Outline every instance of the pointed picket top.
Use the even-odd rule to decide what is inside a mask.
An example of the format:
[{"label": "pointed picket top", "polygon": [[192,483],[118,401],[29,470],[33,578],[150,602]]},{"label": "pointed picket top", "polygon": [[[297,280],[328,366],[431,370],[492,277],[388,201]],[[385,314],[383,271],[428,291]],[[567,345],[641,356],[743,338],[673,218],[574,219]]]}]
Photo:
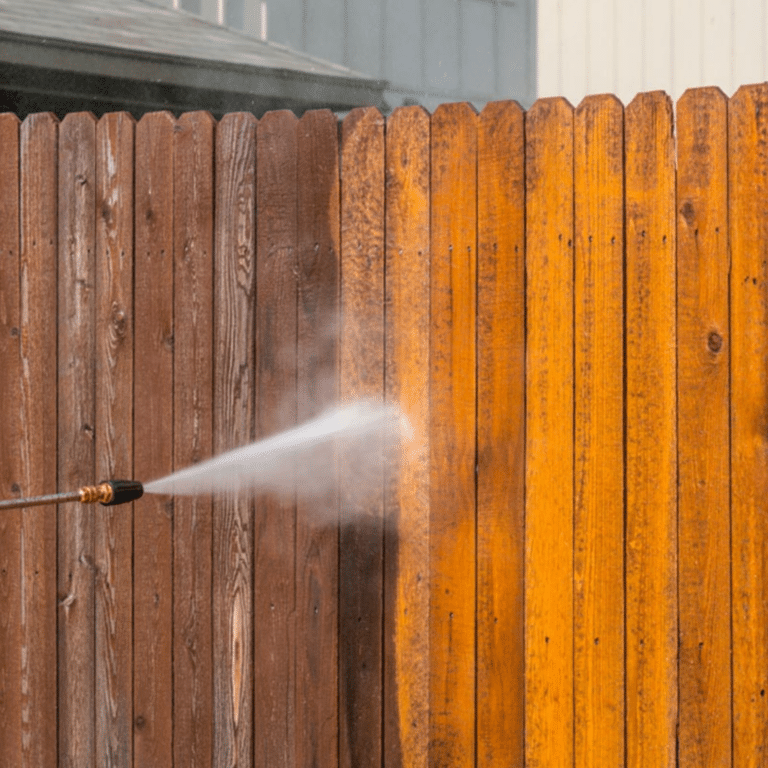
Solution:
[{"label": "pointed picket top", "polygon": [[174,116],[169,110],[161,110],[159,111],[144,113],[138,122],[139,125],[154,124],[158,124],[166,121],[172,124],[176,121]]},{"label": "pointed picket top", "polygon": [[606,93],[602,94],[594,94],[585,96],[579,103],[575,109],[576,113],[591,108],[610,108],[604,105],[610,104],[624,109],[623,102],[615,95],[611,93]]},{"label": "pointed picket top", "polygon": [[180,115],[177,121],[179,125],[193,124],[200,123],[214,125],[216,124],[216,120],[210,111],[206,110],[194,110],[196,111],[185,112]]}]

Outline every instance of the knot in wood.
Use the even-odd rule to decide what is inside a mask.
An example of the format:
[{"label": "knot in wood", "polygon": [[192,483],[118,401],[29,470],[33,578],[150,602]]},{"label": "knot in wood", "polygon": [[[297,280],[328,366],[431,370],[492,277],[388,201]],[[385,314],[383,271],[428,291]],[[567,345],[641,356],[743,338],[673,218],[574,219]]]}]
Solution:
[{"label": "knot in wood", "polygon": [[723,342],[722,336],[716,331],[711,331],[708,336],[708,341],[707,341],[709,350],[714,353],[717,353],[721,350]]},{"label": "knot in wood", "polygon": [[695,212],[693,204],[688,200],[681,206],[680,213],[685,220],[688,225],[690,226],[694,220]]}]

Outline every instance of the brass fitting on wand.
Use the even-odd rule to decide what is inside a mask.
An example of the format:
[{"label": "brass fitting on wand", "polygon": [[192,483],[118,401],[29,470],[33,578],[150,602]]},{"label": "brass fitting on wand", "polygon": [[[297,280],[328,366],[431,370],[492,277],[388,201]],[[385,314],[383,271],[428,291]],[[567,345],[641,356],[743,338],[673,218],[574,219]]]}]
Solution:
[{"label": "brass fitting on wand", "polygon": [[129,502],[140,498],[143,494],[143,487],[140,482],[129,480],[109,480],[94,486],[83,486],[77,491],[45,495],[36,497],[13,499],[0,502],[0,511],[4,510],[49,504],[57,504],[72,501],[78,501],[82,503],[100,503],[105,506],[112,506]]},{"label": "brass fitting on wand", "polygon": [[84,486],[79,489],[80,498],[79,499],[81,503],[94,503],[99,502],[103,504],[107,504],[112,501],[114,494],[111,484],[107,482],[103,482],[96,486]]}]

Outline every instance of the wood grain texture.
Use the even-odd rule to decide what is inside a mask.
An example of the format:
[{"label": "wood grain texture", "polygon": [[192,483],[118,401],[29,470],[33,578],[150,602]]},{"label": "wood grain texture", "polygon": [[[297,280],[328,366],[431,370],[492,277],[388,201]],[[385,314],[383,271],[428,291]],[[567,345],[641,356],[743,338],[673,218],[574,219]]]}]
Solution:
[{"label": "wood grain texture", "polygon": [[522,765],[524,760],[524,560],[525,336],[525,176],[524,113],[515,102],[488,103],[478,118],[478,249],[477,404],[477,765]]},{"label": "wood grain texture", "polygon": [[537,100],[526,116],[526,270],[526,320],[528,334],[526,352],[526,553],[525,557],[526,765],[531,767],[573,764],[573,707],[573,383],[573,109],[564,99]]},{"label": "wood grain texture", "polygon": [[[173,470],[173,182],[173,136],[175,121],[169,112],[146,114],[136,126],[135,165],[134,417],[134,477],[144,482],[167,474]],[[134,503],[134,708],[134,763],[140,765],[170,765],[172,761],[172,586],[172,534],[173,502],[165,497],[145,496]]]},{"label": "wood grain texture", "polygon": [[764,362],[768,353],[768,175],[768,85],[741,87],[731,99],[728,108],[729,201],[729,228],[731,251],[730,308],[731,326],[731,467],[733,738],[733,765],[756,768],[764,763],[768,752],[768,619],[764,610],[768,594],[768,521],[764,512],[768,490],[768,452],[765,445],[768,432],[768,369]]},{"label": "wood grain texture", "polygon": [[[58,382],[58,484],[60,490],[72,490],[94,481],[95,359],[95,209],[96,121],[92,113],[75,113],[66,116],[59,128],[58,211]],[[58,507],[58,672],[59,762],[64,766],[88,765],[94,762],[95,712],[95,618],[94,507],[80,504],[67,504]]]},{"label": "wood grain texture", "polygon": [[[299,122],[297,132],[297,272],[298,278],[297,313],[297,420],[301,423],[336,402],[338,395],[338,350],[340,258],[339,249],[339,159],[337,119],[329,110],[306,112]],[[335,768],[338,764],[338,488],[334,487],[320,497],[297,496],[296,546],[296,765],[310,765],[316,768]],[[327,447],[316,455],[320,473],[335,465],[335,450]]]},{"label": "wood grain texture", "polygon": [[575,376],[574,581],[574,648],[575,766],[613,768],[624,763],[624,381],[624,258],[623,106],[613,96],[598,96],[584,100],[574,114],[575,254],[574,301]]},{"label": "wood grain texture", "polygon": [[[297,269],[297,120],[290,111],[268,113],[259,123],[257,138],[257,200],[256,329],[257,379],[256,404],[257,434],[262,438],[296,424]],[[260,496],[256,503],[254,651],[257,696],[254,711],[255,749],[258,766],[292,766],[295,762],[295,723],[296,702],[295,657],[297,652],[295,631],[296,597],[296,507],[294,490],[281,494]]]},{"label": "wood grain texture", "polygon": [[627,765],[631,768],[650,765],[663,767],[675,765],[677,701],[677,446],[676,423],[675,169],[671,103],[664,93],[655,92],[637,96],[625,110],[626,304],[626,669]]},{"label": "wood grain texture", "polygon": [[[251,114],[238,113],[225,116],[217,126],[215,157],[214,360],[214,418],[213,454],[249,443],[254,436],[254,391],[255,385],[254,332],[256,256],[256,120]],[[253,533],[252,504],[247,494],[230,494],[214,500],[213,577],[214,767],[219,768],[250,768],[253,758]]]},{"label": "wood grain texture", "polygon": [[[361,475],[358,456],[343,451],[340,456],[341,533],[339,567],[340,737],[339,765],[345,768],[363,768],[381,765],[382,731],[382,682],[383,572],[384,540],[383,517],[383,468],[372,462]],[[384,384],[384,120],[377,109],[353,109],[342,123],[341,150],[341,284],[340,389],[342,401],[365,397],[383,399]]]},{"label": "wood grain texture", "polygon": [[[0,393],[0,422],[3,427],[0,436],[0,497],[7,498],[20,494],[23,467],[21,449],[23,441],[21,403],[22,385],[22,363],[20,341],[21,314],[20,297],[20,122],[15,115],[1,114],[0,119],[0,144],[3,148],[0,158]],[[22,579],[21,546],[22,510],[11,510],[0,516],[0,723],[0,764],[21,766],[22,762],[21,679],[21,611]]]},{"label": "wood grain texture", "polygon": [[429,380],[427,363],[429,359],[430,179],[429,147],[430,117],[420,106],[396,109],[386,122],[386,252],[385,257],[386,331],[386,400],[400,405],[413,434],[389,468],[385,490],[385,524],[389,534],[385,554],[385,677],[384,764],[393,768],[428,765],[429,679]]},{"label": "wood grain texture", "polygon": [[[56,261],[57,257],[57,178],[58,122],[51,113],[29,115],[21,125],[21,259],[20,288],[21,390],[18,405],[21,417],[21,470],[18,482],[22,496],[55,492],[57,467],[56,328],[52,319],[57,317]],[[50,507],[34,507],[23,511],[20,547],[21,569],[21,694],[22,752],[20,766],[48,768],[57,765],[57,690],[56,595],[56,519]]]},{"label": "wood grain texture", "polygon": [[[96,372],[95,445],[96,467],[94,478],[133,478],[133,374],[134,154],[135,120],[126,112],[103,116],[97,127],[96,172],[96,294],[95,361]],[[132,767],[133,655],[133,505],[101,508],[94,521],[96,581],[95,628],[95,667],[96,703],[95,764],[107,768],[128,768]]]},{"label": "wood grain texture", "polygon": [[430,540],[429,552],[430,590],[429,642],[430,656],[430,762],[442,766],[473,766],[475,747],[475,668],[476,490],[475,486],[477,251],[476,199],[477,193],[477,118],[470,104],[440,105],[431,118],[431,173],[430,398]]},{"label": "wood grain texture", "polygon": [[[213,306],[214,144],[215,122],[208,112],[195,112],[182,115],[177,122],[174,137],[174,441],[173,461],[175,469],[181,469],[211,456],[213,435]],[[173,557],[173,619],[174,711],[173,750],[175,765],[197,768],[211,766],[213,746],[212,557],[212,510],[210,497],[177,497],[174,501]]]},{"label": "wood grain texture", "polygon": [[677,272],[679,524],[679,691],[678,766],[731,766],[731,609],[730,576],[729,290],[727,142],[727,99],[719,89],[688,90],[677,104]]}]

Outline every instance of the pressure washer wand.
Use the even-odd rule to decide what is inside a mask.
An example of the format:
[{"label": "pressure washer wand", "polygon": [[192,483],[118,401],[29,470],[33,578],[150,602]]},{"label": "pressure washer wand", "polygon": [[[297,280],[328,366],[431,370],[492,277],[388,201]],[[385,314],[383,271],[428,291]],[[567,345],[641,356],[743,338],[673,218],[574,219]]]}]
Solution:
[{"label": "pressure washer wand", "polygon": [[102,482],[95,486],[84,486],[76,491],[0,501],[0,511],[25,507],[53,504],[75,501],[82,503],[100,503],[105,506],[113,506],[129,502],[140,498],[143,494],[143,487],[140,482],[129,480],[111,480]]}]

